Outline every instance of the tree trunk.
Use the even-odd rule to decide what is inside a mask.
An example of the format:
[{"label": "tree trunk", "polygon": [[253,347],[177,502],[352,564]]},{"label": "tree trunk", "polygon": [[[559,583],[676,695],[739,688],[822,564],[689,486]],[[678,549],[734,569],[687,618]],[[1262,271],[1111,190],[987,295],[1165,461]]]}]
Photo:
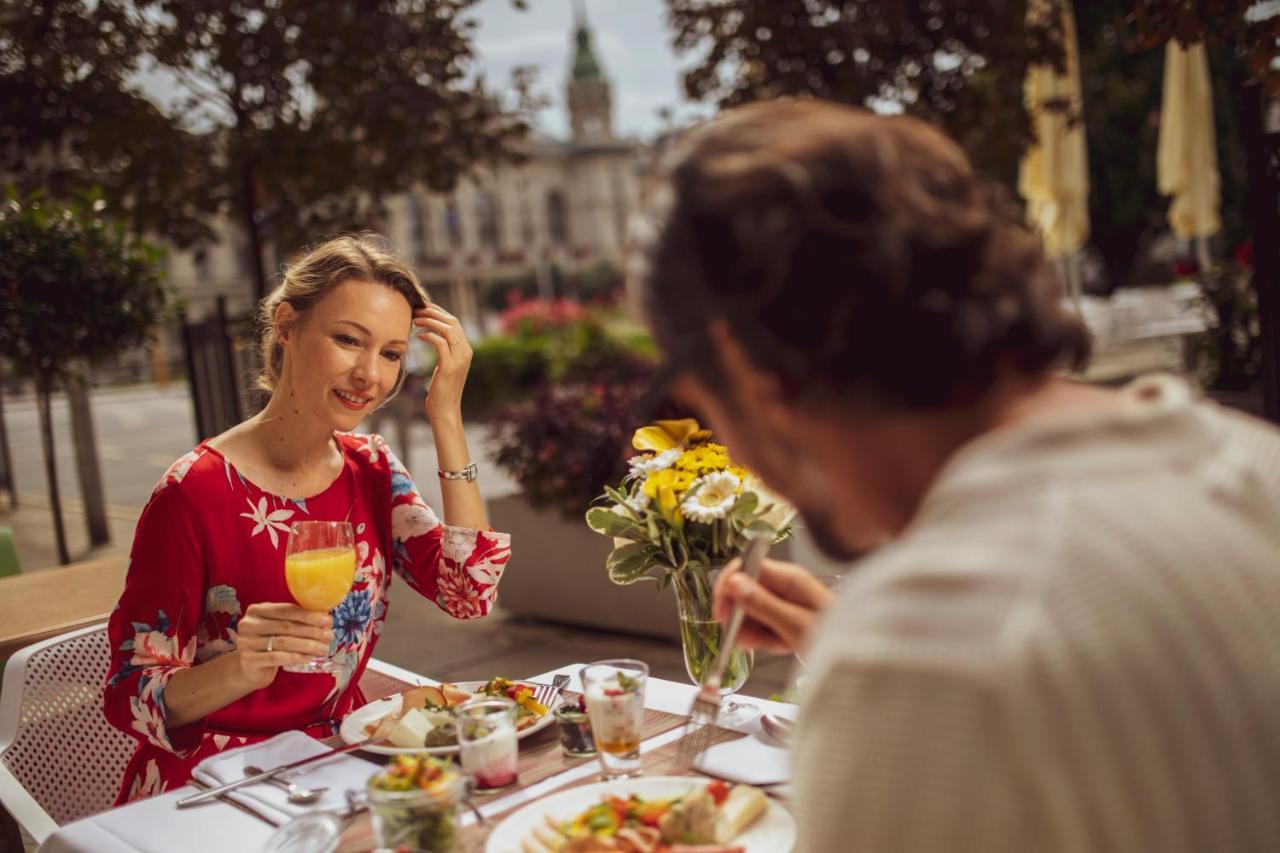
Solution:
[{"label": "tree trunk", "polygon": [[0,380],[0,481],[9,493],[10,510],[17,510],[18,504],[16,482],[12,458],[10,451],[3,406],[3,382]]},{"label": "tree trunk", "polygon": [[54,445],[51,409],[52,380],[37,380],[37,406],[47,481],[59,562],[64,565],[70,562],[61,508]]},{"label": "tree trunk", "polygon": [[103,486],[98,457],[89,390],[89,366],[82,361],[69,371],[66,382],[76,463],[82,498],[85,509],[87,528],[91,546],[106,544],[110,539]]},{"label": "tree trunk", "polygon": [[246,233],[249,239],[254,275],[255,306],[266,296],[267,290],[265,266],[262,255],[262,239],[257,218],[256,188],[252,164],[247,164],[242,167],[241,183],[242,209]]}]

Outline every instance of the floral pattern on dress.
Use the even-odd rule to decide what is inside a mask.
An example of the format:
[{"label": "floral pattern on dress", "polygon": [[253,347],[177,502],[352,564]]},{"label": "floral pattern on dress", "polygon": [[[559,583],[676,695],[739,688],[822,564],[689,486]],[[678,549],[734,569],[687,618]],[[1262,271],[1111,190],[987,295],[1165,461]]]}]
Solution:
[{"label": "floral pattern on dress", "polygon": [[[408,473],[380,437],[337,434],[336,438],[347,462],[327,490],[299,502],[261,491],[214,448],[204,444],[175,464],[153,494],[138,523],[124,593],[109,620],[109,634],[114,650],[103,707],[109,722],[136,738],[139,745],[124,774],[118,804],[184,785],[198,762],[227,748],[260,741],[292,728],[320,737],[334,734],[334,724],[362,702],[358,681],[372,655],[386,616],[388,592],[393,572],[446,611],[461,618],[475,618],[491,611],[497,584],[509,556],[509,536],[445,526],[423,500]],[[291,520],[301,514],[320,520],[349,520],[356,530],[357,568],[351,591],[334,610],[333,656],[338,665],[330,680],[313,675],[279,673],[273,683],[193,723],[172,729],[166,725],[164,693],[170,677],[188,666],[201,665],[235,648],[242,613],[255,603],[292,600],[284,578],[283,542]]]},{"label": "floral pattern on dress", "polygon": [[267,510],[267,496],[262,496],[256,506],[251,499],[246,499],[250,508],[250,513],[240,513],[240,517],[248,518],[256,525],[250,535],[254,537],[265,530],[269,533],[271,543],[273,547],[278,547],[279,543],[278,530],[287,534],[291,526],[284,522],[293,516],[296,511],[288,509]]}]

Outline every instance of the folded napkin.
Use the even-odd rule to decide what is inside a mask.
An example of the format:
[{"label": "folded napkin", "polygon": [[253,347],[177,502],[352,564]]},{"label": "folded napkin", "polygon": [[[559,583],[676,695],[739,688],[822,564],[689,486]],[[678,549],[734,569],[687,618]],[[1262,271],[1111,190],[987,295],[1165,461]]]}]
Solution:
[{"label": "folded napkin", "polygon": [[[371,776],[379,769],[377,765],[349,754],[304,767],[281,776],[303,789],[324,786],[329,788],[322,797],[307,806],[288,803],[288,791],[268,781],[244,786],[225,795],[277,826],[306,813],[319,810],[341,810],[346,808],[345,791],[363,790]],[[193,777],[204,784],[215,786],[244,779],[246,765],[252,765],[266,770],[326,752],[331,749],[300,731],[287,731],[266,741],[226,751],[202,761],[193,771]]]},{"label": "folded napkin", "polygon": [[695,762],[695,768],[707,774],[731,782],[755,785],[770,785],[790,781],[791,775],[789,751],[761,732],[756,731],[742,738],[717,744],[704,751]]}]

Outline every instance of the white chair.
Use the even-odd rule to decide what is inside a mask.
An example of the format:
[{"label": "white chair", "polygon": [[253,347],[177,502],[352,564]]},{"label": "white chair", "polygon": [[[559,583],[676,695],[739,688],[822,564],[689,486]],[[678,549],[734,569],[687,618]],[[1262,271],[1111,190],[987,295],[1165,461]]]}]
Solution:
[{"label": "white chair", "polygon": [[16,652],[5,665],[0,698],[0,802],[39,844],[61,824],[110,808],[116,796],[126,766],[137,741],[108,724],[102,712],[104,683],[111,656],[105,622],[43,641]]},{"label": "white chair", "polygon": [[[105,622],[36,643],[15,653],[6,664],[0,694],[0,803],[38,843],[42,843],[58,826],[112,807],[126,767],[137,741],[108,724],[102,712],[104,684],[111,657]],[[359,685],[371,699],[402,689],[409,684],[431,683],[429,679],[371,658]]]}]

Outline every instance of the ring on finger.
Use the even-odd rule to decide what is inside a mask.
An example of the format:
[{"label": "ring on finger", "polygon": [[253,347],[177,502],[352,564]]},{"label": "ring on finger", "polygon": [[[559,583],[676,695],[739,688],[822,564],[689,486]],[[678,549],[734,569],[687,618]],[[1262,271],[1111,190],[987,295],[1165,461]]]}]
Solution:
[{"label": "ring on finger", "polygon": [[277,638],[274,636],[269,636],[267,639],[266,648],[266,652],[271,653],[274,651],[274,640]]}]

